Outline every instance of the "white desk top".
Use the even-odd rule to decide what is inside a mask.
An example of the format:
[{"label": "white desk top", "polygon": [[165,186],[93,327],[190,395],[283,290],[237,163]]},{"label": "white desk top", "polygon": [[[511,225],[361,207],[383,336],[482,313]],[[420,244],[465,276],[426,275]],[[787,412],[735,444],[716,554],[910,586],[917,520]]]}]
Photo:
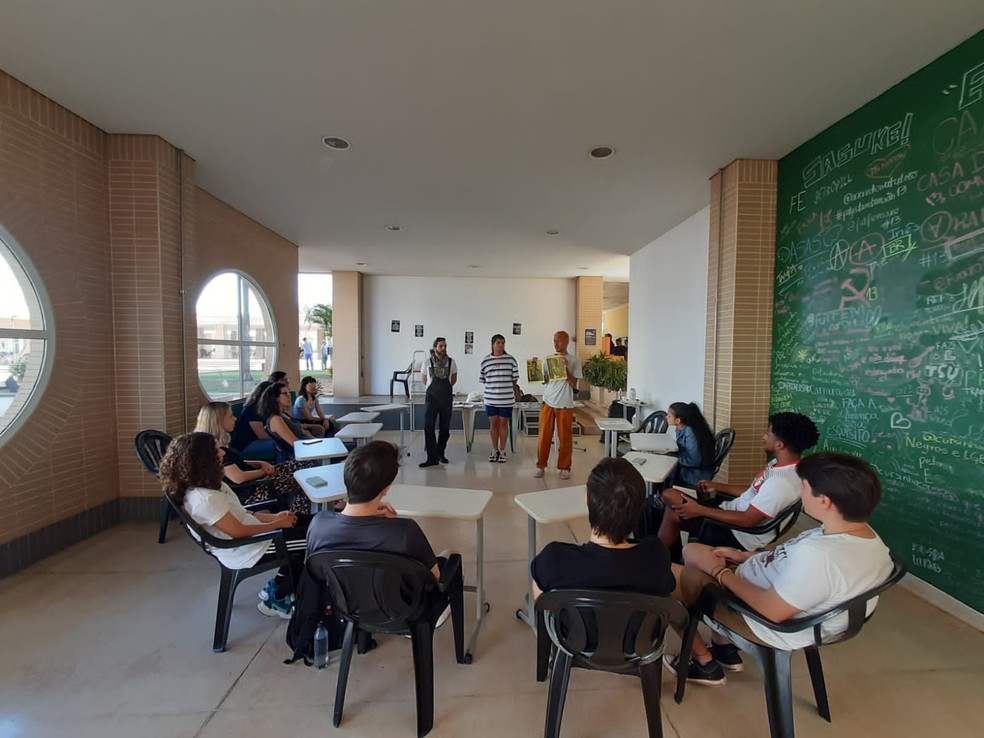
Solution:
[{"label": "white desk top", "polygon": [[632,451],[641,451],[662,454],[676,452],[678,448],[676,441],[676,435],[675,430],[668,433],[632,433],[629,435]]},{"label": "white desk top", "polygon": [[365,407],[361,407],[360,410],[368,412],[382,412],[405,409],[409,407],[409,404],[392,403],[386,404]]},{"label": "white desk top", "polygon": [[337,423],[371,423],[380,413],[373,411],[368,412],[351,412],[341,417],[335,419]]},{"label": "white desk top", "polygon": [[484,411],[485,407],[484,402],[473,402],[457,401],[453,403],[453,409],[473,409],[480,410]]},{"label": "white desk top", "polygon": [[638,408],[648,403],[638,399],[631,399],[624,397],[617,401],[625,406]]},{"label": "white desk top", "polygon": [[[318,504],[346,498],[346,491],[343,476],[345,464],[339,464],[301,469],[294,472],[293,476],[311,502]],[[316,487],[311,485],[310,480],[315,477],[324,480],[328,485]]]},{"label": "white desk top", "polygon": [[647,453],[630,452],[621,457],[630,462],[635,466],[646,481],[656,484],[663,483],[677,465],[677,457]]},{"label": "white desk top", "polygon": [[335,433],[335,439],[350,439],[371,438],[382,429],[383,423],[352,423],[345,426]]},{"label": "white desk top", "polygon": [[608,431],[623,432],[632,431],[635,427],[633,423],[622,418],[610,418],[606,419],[595,419],[596,426],[603,431]]},{"label": "white desk top", "polygon": [[580,485],[572,487],[546,490],[516,495],[514,499],[517,505],[537,522],[544,524],[569,520],[587,516],[586,493],[586,485]]},{"label": "white desk top", "polygon": [[323,459],[340,458],[347,456],[348,452],[343,443],[335,438],[300,440],[294,443],[295,459],[305,461],[319,460]]},{"label": "white desk top", "polygon": [[398,484],[394,484],[384,499],[401,515],[412,517],[431,517],[476,520],[482,518],[492,495],[491,491],[485,490],[447,488]]}]

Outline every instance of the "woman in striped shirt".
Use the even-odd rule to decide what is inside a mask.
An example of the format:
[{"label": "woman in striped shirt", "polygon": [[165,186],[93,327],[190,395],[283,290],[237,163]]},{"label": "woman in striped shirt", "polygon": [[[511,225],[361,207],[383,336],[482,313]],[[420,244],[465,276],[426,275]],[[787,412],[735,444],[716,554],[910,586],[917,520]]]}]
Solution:
[{"label": "woman in striped shirt", "polygon": [[491,340],[492,352],[483,359],[480,370],[480,380],[485,386],[485,409],[489,420],[492,449],[488,461],[503,463],[507,460],[505,451],[515,398],[515,390],[519,377],[518,365],[515,358],[505,352],[505,337],[496,333]]}]

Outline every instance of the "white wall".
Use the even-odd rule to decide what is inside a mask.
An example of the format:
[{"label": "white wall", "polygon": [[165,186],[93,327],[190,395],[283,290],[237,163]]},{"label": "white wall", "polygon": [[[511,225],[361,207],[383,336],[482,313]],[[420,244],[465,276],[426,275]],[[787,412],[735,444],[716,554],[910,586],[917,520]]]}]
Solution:
[{"label": "white wall", "polygon": [[642,411],[647,414],[677,401],[696,402],[703,408],[703,389],[709,229],[709,206],[692,216],[630,257],[628,386],[635,388],[639,398],[649,403]]},{"label": "white wall", "polygon": [[[425,277],[365,276],[363,298],[366,392],[372,394],[388,394],[392,372],[408,365],[415,349],[429,350],[436,335],[448,338],[448,351],[458,364],[459,374],[456,392],[483,391],[478,376],[481,361],[490,351],[490,337],[498,332],[506,336],[506,349],[520,364],[520,384],[524,391],[536,394],[525,379],[525,359],[534,356],[543,357],[553,352],[552,337],[557,330],[566,330],[573,335],[575,326],[575,281],[569,279],[431,278]],[[464,331],[474,331],[474,354],[464,355]],[[401,320],[401,332],[393,333],[390,329],[391,320]],[[424,324],[424,338],[415,338],[415,324]],[[512,336],[513,322],[522,323],[522,335]]]}]

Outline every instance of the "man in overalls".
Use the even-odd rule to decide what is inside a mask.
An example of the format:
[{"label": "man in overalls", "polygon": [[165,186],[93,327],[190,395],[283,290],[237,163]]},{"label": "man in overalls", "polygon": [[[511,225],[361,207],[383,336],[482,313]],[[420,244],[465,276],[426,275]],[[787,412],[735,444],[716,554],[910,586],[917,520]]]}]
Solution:
[{"label": "man in overalls", "polygon": [[[424,435],[427,460],[418,465],[422,468],[449,463],[445,453],[450,434],[450,423],[453,401],[453,387],[457,379],[457,367],[455,361],[447,355],[447,346],[445,337],[437,337],[434,341],[430,357],[421,368],[422,380],[426,384]],[[439,436],[435,439],[435,425],[439,418],[440,422]]]}]

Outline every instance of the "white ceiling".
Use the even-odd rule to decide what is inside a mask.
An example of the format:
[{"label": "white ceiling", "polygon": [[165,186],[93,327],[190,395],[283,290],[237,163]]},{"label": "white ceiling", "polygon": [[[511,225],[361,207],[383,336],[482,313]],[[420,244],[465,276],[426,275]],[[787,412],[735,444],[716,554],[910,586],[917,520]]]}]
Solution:
[{"label": "white ceiling", "polygon": [[[0,5],[0,67],[109,132],[157,133],[195,157],[201,186],[299,245],[302,271],[359,270],[369,273],[533,277],[593,274],[625,279],[628,256],[707,204],[709,175],[737,157],[778,158],[983,27],[982,0],[604,0],[416,0],[4,0]],[[350,139],[350,151],[331,154],[319,141],[329,132]],[[619,151],[607,162],[589,161],[586,151],[603,143]],[[402,226],[398,234],[383,229],[388,222]]]}]

